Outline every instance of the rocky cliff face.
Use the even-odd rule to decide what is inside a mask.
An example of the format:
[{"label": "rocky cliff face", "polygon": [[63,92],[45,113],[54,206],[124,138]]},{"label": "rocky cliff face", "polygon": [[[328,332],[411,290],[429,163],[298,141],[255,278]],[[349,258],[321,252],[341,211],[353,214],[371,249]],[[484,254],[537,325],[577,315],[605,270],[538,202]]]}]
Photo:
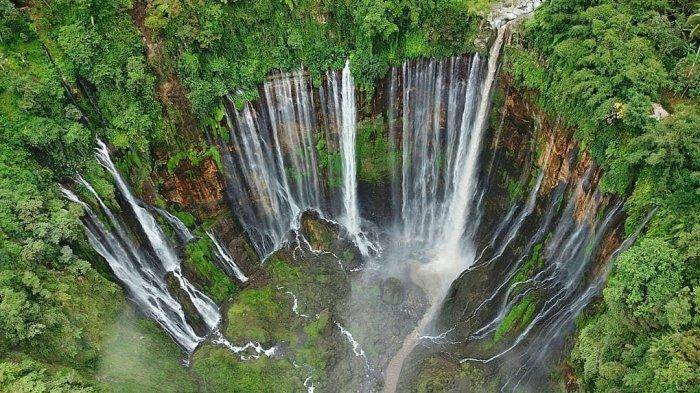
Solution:
[{"label": "rocky cliff face", "polygon": [[481,206],[481,220],[475,244],[477,258],[473,266],[462,274],[453,284],[440,315],[438,333],[444,333],[444,339],[415,353],[402,374],[402,387],[407,391],[416,391],[421,384],[428,384],[441,391],[483,391],[505,385],[508,389],[542,387],[551,376],[563,372],[558,365],[567,334],[573,329],[574,318],[599,292],[601,285],[597,279],[601,270],[620,243],[622,215],[619,202],[601,194],[597,188],[602,172],[573,139],[573,130],[562,127],[532,104],[525,92],[519,92],[511,86],[507,75],[501,75],[492,108],[489,145],[482,153],[483,166],[480,180],[485,189]]}]

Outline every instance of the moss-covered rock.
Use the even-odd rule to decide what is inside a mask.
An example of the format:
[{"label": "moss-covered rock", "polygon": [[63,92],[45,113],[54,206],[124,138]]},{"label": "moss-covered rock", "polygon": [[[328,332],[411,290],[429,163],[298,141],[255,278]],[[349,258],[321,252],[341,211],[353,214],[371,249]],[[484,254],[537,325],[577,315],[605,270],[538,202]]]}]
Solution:
[{"label": "moss-covered rock", "polygon": [[380,285],[381,296],[381,300],[386,303],[393,305],[397,305],[402,303],[406,296],[406,289],[402,281],[395,277],[391,277],[382,281]]},{"label": "moss-covered rock", "polygon": [[300,392],[305,390],[303,383],[305,378],[301,370],[295,367],[289,359],[261,357],[242,361],[228,349],[211,345],[206,345],[198,350],[193,359],[192,369],[200,383],[200,391],[213,393],[226,392],[238,392],[242,393],[259,392],[278,392],[283,393]]},{"label": "moss-covered rock", "polygon": [[436,355],[425,359],[415,371],[415,376],[411,378],[409,383],[402,385],[404,391],[409,392],[423,393],[464,392],[485,393],[498,391],[497,384],[492,381],[488,382],[483,371],[468,363],[464,363],[460,364]]},{"label": "moss-covered rock", "polygon": [[231,278],[218,266],[214,263],[215,259],[212,253],[212,245],[210,239],[206,236],[201,236],[198,238],[188,243],[186,247],[186,259],[182,262],[182,267],[186,274],[194,277],[196,282],[200,284],[204,292],[219,304],[231,297],[235,291],[236,287]]},{"label": "moss-covered rock", "polygon": [[168,272],[165,277],[167,286],[171,294],[176,297],[178,301],[182,306],[185,318],[188,323],[198,335],[202,336],[207,333],[208,328],[204,320],[189,296],[184,289],[183,290],[178,279],[172,272]]}]

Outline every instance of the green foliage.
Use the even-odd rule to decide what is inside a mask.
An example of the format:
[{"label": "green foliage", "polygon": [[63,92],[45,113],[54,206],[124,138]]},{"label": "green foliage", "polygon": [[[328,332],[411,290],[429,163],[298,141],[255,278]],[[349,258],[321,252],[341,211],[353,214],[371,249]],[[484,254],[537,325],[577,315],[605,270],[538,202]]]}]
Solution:
[{"label": "green foliage", "polygon": [[609,287],[605,290],[606,302],[612,307],[620,306],[628,313],[640,321],[651,321],[656,324],[665,322],[664,307],[669,298],[681,288],[684,267],[677,250],[672,248],[662,240],[650,238],[644,240],[617,259],[617,273],[609,280]]},{"label": "green foliage", "polygon": [[512,179],[508,178],[507,183],[508,199],[510,204],[514,203],[520,200],[524,193],[523,187],[522,187],[517,179]]},{"label": "green foliage", "polygon": [[[667,16],[670,6],[664,0],[642,12],[638,12],[633,1],[617,3],[608,0],[594,6],[562,0],[547,3],[525,27],[525,49],[507,49],[507,67],[520,85],[538,91],[540,105],[553,114],[560,116],[567,124],[578,127],[578,135],[595,157],[607,164],[611,148],[615,148],[653,123],[650,117],[652,101],[659,101],[662,89],[682,90],[679,84],[686,78],[672,79],[673,68],[679,59],[692,54],[693,49],[680,33],[679,21],[671,22]],[[539,60],[546,57],[546,63]]]},{"label": "green foliage", "polygon": [[434,0],[422,2],[354,0],[345,2],[319,1],[288,2],[284,0],[222,2],[211,0],[191,3],[178,0],[161,0],[147,4],[145,23],[156,39],[163,41],[168,58],[173,58],[176,69],[188,90],[188,97],[196,114],[202,119],[208,118],[219,105],[218,101],[225,93],[238,91],[237,96],[245,95],[273,69],[296,69],[302,64],[308,68],[314,81],[319,81],[326,70],[341,67],[346,58],[350,58],[358,85],[371,92],[375,80],[386,72],[390,64],[396,64],[407,56],[442,56],[463,52],[470,48],[476,34],[478,17],[487,10],[488,1],[471,2],[451,0]]},{"label": "green foliage", "polygon": [[620,387],[624,391],[643,391],[654,392],[677,391],[693,391],[700,381],[700,359],[695,355],[700,347],[700,300],[697,296],[700,291],[697,286],[697,272],[689,274],[682,252],[663,239],[647,237],[618,257],[616,271],[604,292],[605,312],[597,318],[590,321],[582,330],[571,357],[581,369],[584,385],[596,390],[607,390]]},{"label": "green foliage", "polygon": [[0,362],[0,385],[3,391],[21,393],[88,393],[97,391],[87,382],[82,379],[74,370],[68,369],[61,369],[54,372],[49,372],[46,366],[32,360],[24,359],[25,360]]},{"label": "green foliage", "polygon": [[216,146],[210,146],[205,148],[191,148],[187,150],[181,150],[170,156],[166,164],[166,168],[169,173],[174,173],[176,168],[178,168],[183,161],[188,161],[193,168],[197,167],[208,158],[212,158],[220,170],[222,167],[220,153]]},{"label": "green foliage", "polygon": [[528,259],[528,260],[523,263],[510,281],[511,285],[523,282],[527,279],[531,277],[534,273],[544,265],[544,258],[540,255],[542,246],[544,242],[538,243],[533,247],[532,253]]},{"label": "green foliage", "polygon": [[382,117],[378,117],[364,121],[358,124],[358,130],[356,142],[359,167],[358,174],[358,178],[363,181],[375,183],[384,181],[388,181],[394,164],[398,158],[398,151],[392,151],[387,135],[384,131],[384,122]]},{"label": "green foliage", "polygon": [[68,0],[59,0],[33,9],[33,15],[42,39],[53,55],[63,77],[80,90],[81,95],[93,98],[84,104],[86,109],[90,111],[93,122],[106,127],[105,132],[110,142],[117,148],[134,148],[143,154],[148,154],[148,140],[161,141],[165,137],[161,109],[155,98],[155,78],[149,69],[139,33],[129,14],[132,4],[120,0],[75,2]]},{"label": "green foliage", "polygon": [[[173,125],[178,116],[166,102],[165,82],[182,81],[187,96],[183,106],[198,116],[198,127],[229,136],[222,127],[221,96],[231,92],[237,105],[258,95],[255,88],[272,69],[296,69],[303,63],[317,85],[327,69],[339,68],[348,57],[360,89],[371,94],[376,79],[405,58],[448,55],[473,50],[480,16],[489,5],[489,0],[371,1],[275,1],[161,0],[136,3],[129,0],[28,2],[23,12],[8,0],[0,0],[0,309],[0,384],[11,391],[89,391],[96,385],[85,381],[97,375],[111,390],[195,389],[192,381],[175,362],[179,350],[152,324],[136,333],[119,326],[113,336],[107,336],[124,299],[117,287],[99,274],[87,261],[97,261],[79,227],[80,209],[63,201],[54,184],[82,172],[108,201],[113,199],[113,188],[91,156],[96,132],[118,149],[118,167],[138,187],[148,181],[155,166],[174,172],[186,159],[195,167],[210,157],[221,167],[216,147],[186,145]],[[698,149],[700,127],[697,16],[691,2],[604,0],[596,3],[552,0],[525,27],[525,41],[505,49],[506,68],[518,86],[536,91],[540,107],[578,129],[578,137],[605,170],[602,188],[628,197],[626,231],[631,234],[652,206],[659,209],[639,244],[620,256],[605,294],[602,314],[586,322],[572,355],[586,390],[685,391],[698,386],[698,334],[700,231],[700,153]],[[286,342],[301,362],[323,370],[327,356],[321,344],[331,325],[325,313],[309,323],[292,314],[290,300],[271,288],[276,284],[302,291],[308,283],[329,284],[332,277],[320,268],[307,281],[297,268],[278,260],[271,264],[271,284],[237,293],[230,311],[228,337]],[[205,390],[262,391],[302,389],[300,375],[287,360],[263,358],[243,364],[222,348],[204,347],[193,364]],[[395,158],[383,136],[381,118],[361,124],[358,134],[360,180],[374,182],[386,179]],[[230,298],[236,291],[230,279],[214,265],[208,240],[198,240],[188,245],[186,267],[218,302]],[[508,313],[496,333],[495,341],[531,320],[538,299],[526,297]],[[340,155],[320,136],[316,147],[330,187],[340,186]],[[516,275],[516,282],[527,278],[541,263],[538,247]],[[661,102],[672,114],[660,122],[649,118],[651,102]],[[160,151],[175,146],[175,155],[163,156]],[[523,193],[509,185],[511,199]],[[143,331],[161,335],[141,340]]]},{"label": "green foliage", "polygon": [[229,349],[208,345],[198,350],[194,358],[193,370],[199,378],[203,392],[298,392],[304,390],[303,382],[304,378],[288,359],[269,358],[265,356],[245,361],[239,361]]},{"label": "green foliage", "polygon": [[514,329],[518,328],[519,329],[523,328],[531,322],[536,310],[537,304],[537,297],[533,294],[528,294],[521,299],[517,304],[513,306],[503,319],[497,328],[494,334],[493,341],[495,343],[499,342],[502,337]]},{"label": "green foliage", "polygon": [[[117,286],[98,274],[85,259],[82,250],[89,249],[80,224],[81,210],[77,205],[67,203],[60,195],[55,184],[58,178],[78,168],[86,168],[85,155],[91,155],[92,133],[79,122],[80,112],[65,95],[58,72],[49,59],[24,13],[20,13],[6,0],[1,0],[0,7],[3,17],[1,24],[0,66],[3,71],[0,75],[0,315],[0,357],[4,358],[9,350],[30,354],[36,360],[73,368],[91,368],[99,354],[105,327],[110,323],[123,298]],[[42,380],[44,374],[32,365],[29,379]]]},{"label": "green foliage", "polygon": [[208,236],[200,236],[200,237],[188,243],[186,247],[186,257],[185,266],[193,271],[197,278],[197,282],[202,284],[204,292],[210,296],[215,302],[220,303],[228,299],[232,296],[236,289],[235,285],[225,272],[214,264],[214,256],[212,253],[212,244]]},{"label": "green foliage", "polygon": [[[699,276],[697,243],[700,238],[700,149],[700,109],[697,99],[697,43],[692,35],[692,7],[683,2],[655,1],[642,4],[636,1],[607,1],[590,3],[559,0],[547,2],[525,26],[523,41],[506,49],[506,68],[518,86],[534,91],[541,107],[567,124],[578,127],[577,134],[584,146],[606,170],[600,186],[605,191],[627,196],[625,232],[631,235],[651,209],[656,208],[656,213],[638,244],[619,256],[604,297],[604,306],[599,316],[585,320],[572,356],[585,390],[606,391],[691,391],[700,380],[697,356],[691,355],[698,347],[698,312],[696,295]],[[657,121],[651,117],[651,102],[661,102],[672,115]]]}]

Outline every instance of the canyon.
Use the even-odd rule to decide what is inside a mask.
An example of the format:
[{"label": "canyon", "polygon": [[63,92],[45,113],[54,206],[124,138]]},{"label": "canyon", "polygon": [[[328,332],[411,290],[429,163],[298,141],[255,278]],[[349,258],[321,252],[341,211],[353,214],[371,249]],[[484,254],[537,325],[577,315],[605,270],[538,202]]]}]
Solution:
[{"label": "canyon", "polygon": [[[107,261],[141,311],[158,322],[182,348],[190,362],[205,352],[228,350],[242,363],[264,357],[293,363],[308,375],[302,383],[307,390],[409,391],[437,375],[448,379],[447,391],[482,390],[488,383],[503,390],[545,388],[577,316],[600,292],[613,256],[629,245],[619,230],[623,217],[620,200],[601,194],[596,187],[602,172],[572,138],[572,129],[564,128],[532,106],[526,95],[509,85],[509,75],[498,72],[500,48],[509,37],[509,23],[500,24],[489,53],[457,56],[443,60],[411,60],[392,70],[371,102],[357,100],[348,62],[342,71],[328,71],[320,87],[314,87],[305,71],[272,74],[260,88],[260,99],[240,105],[226,99],[219,125],[206,138],[220,153],[194,166],[176,166],[172,174],[154,174],[165,181],[160,191],[142,184],[143,200],[137,199],[113,165],[107,147],[102,143],[97,157],[118,184],[120,213],[112,212],[87,182],[77,177],[79,187],[90,191],[102,210],[98,213],[71,190],[62,190],[70,200],[82,204],[88,214],[83,219],[90,243]],[[276,302],[292,302],[284,312],[302,324],[323,322],[321,337],[328,352],[321,370],[302,363],[304,347],[295,347],[271,332],[253,335],[234,318],[237,299],[250,292],[270,289]],[[178,217],[163,210],[151,208],[148,202],[161,198],[205,225],[215,263],[242,291],[220,306],[206,295],[206,281],[183,257],[183,248],[196,237]],[[280,276],[278,270],[287,265],[312,279],[306,284]],[[358,138],[378,149],[386,157],[368,156],[356,148]],[[310,339],[304,328],[278,327],[305,342]]]}]

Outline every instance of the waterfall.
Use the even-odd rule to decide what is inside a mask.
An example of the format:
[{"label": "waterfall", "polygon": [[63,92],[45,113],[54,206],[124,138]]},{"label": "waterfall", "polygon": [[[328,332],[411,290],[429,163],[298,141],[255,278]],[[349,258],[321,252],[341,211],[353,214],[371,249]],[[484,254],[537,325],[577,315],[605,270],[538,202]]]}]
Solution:
[{"label": "waterfall", "polygon": [[222,161],[228,196],[233,205],[233,211],[246,231],[258,255],[265,258],[280,246],[287,239],[289,231],[298,228],[298,219],[301,212],[311,209],[321,212],[327,204],[323,195],[316,144],[317,132],[317,121],[314,109],[314,91],[303,69],[296,72],[273,74],[261,87],[261,99],[256,102],[246,102],[241,110],[235,107],[231,98],[227,98],[226,115],[230,136],[231,152],[226,143],[222,143]]},{"label": "waterfall", "polygon": [[228,144],[222,141],[222,161],[228,196],[234,213],[246,231],[258,255],[265,258],[287,240],[289,231],[298,228],[298,219],[301,212],[311,209],[322,212],[327,204],[323,194],[316,143],[318,131],[316,115],[314,108],[314,91],[308,78],[303,69],[296,72],[274,74],[261,86],[261,99],[255,102],[246,102],[241,109],[236,108],[230,96],[226,101],[226,120],[228,125],[230,140]]},{"label": "waterfall", "polygon": [[[358,207],[355,144],[357,124],[354,82],[347,62],[341,73],[329,71],[324,85],[318,95],[322,113],[319,117],[314,109],[315,91],[303,69],[294,72],[273,74],[260,88],[261,98],[255,102],[247,102],[239,109],[235,107],[231,98],[226,99],[226,117],[230,139],[229,143],[222,142],[222,159],[227,195],[234,213],[246,231],[257,253],[264,259],[288,239],[289,231],[298,229],[300,213],[307,210],[315,210],[328,219],[337,218],[354,240],[361,252],[366,256],[377,248],[363,235]],[[339,159],[341,180],[338,188],[333,182],[333,161],[336,153]],[[317,145],[319,138],[323,138],[325,153],[326,179],[322,175],[322,166]]]},{"label": "waterfall", "polygon": [[243,283],[248,282],[248,277],[244,273],[238,266],[229,252],[221,245],[219,241],[214,235],[211,231],[206,231],[206,233],[214,245],[215,246],[216,254],[220,262],[223,266],[225,271],[231,276],[236,278]]},{"label": "waterfall", "polygon": [[[171,272],[177,276],[180,283],[190,296],[209,329],[213,328],[218,324],[219,314],[215,304],[190,284],[179,272],[179,262],[174,267],[171,261],[166,261],[160,257],[174,254],[158,254],[157,249],[170,248],[162,237],[158,241],[164,241],[166,245],[149,244],[156,254],[148,252],[133,241],[124,224],[107,206],[88,182],[78,176],[77,182],[88,190],[97,201],[110,223],[111,230],[103,224],[97,214],[73,192],[63,187],[61,191],[70,201],[80,204],[87,214],[83,219],[85,232],[91,245],[108,263],[116,276],[124,286],[130,297],[145,314],[153,319],[187,352],[192,352],[204,338],[193,329],[186,319],[182,304],[170,293],[166,280],[166,273]],[[133,198],[125,195],[125,199],[135,201]]]},{"label": "waterfall", "polygon": [[281,155],[277,154],[278,148],[268,129],[264,128],[264,123],[251,103],[246,103],[243,109],[239,110],[230,105],[226,117],[229,125],[231,144],[236,154],[231,154],[226,146],[222,148],[222,162],[228,195],[235,205],[234,212],[247,232],[257,253],[262,256],[266,256],[282,243],[299,210],[294,200],[284,169],[283,163],[278,163]]},{"label": "waterfall", "polygon": [[[479,157],[490,103],[490,94],[498,66],[498,59],[506,28],[500,28],[490,52],[485,72],[478,53],[469,60],[456,58],[440,62],[432,60],[419,61],[414,69],[406,62],[403,66],[402,199],[401,214],[404,241],[427,245],[427,262],[414,267],[410,277],[428,294],[431,305],[415,329],[406,337],[400,350],[390,361],[386,373],[384,392],[393,393],[396,389],[403,362],[417,344],[424,329],[428,326],[439,309],[447,291],[454,280],[474,262],[473,244],[466,227],[471,216],[472,227],[479,225],[475,212]],[[464,82],[459,82],[459,74],[468,76]]]},{"label": "waterfall", "polygon": [[180,262],[175,251],[168,242],[167,238],[153,216],[144,208],[138,202],[123,179],[112,161],[107,146],[99,139],[97,142],[96,155],[98,161],[113,177],[121,196],[123,197],[131,209],[141,229],[147,238],[148,242],[165,271],[172,273],[187,294],[209,328],[213,328],[218,324],[220,317],[218,309],[215,303],[200,291],[183,276],[180,267]]},{"label": "waterfall", "polygon": [[354,81],[350,69],[349,61],[346,62],[341,74],[341,80],[338,84],[337,73],[333,72],[327,73],[331,106],[330,111],[335,122],[335,128],[339,133],[339,137],[342,183],[342,216],[340,221],[353,239],[363,255],[369,255],[370,251],[377,252],[378,250],[365,236],[361,228],[361,220],[358,208],[357,195],[357,175],[356,152],[355,146],[357,130],[357,114]]},{"label": "waterfall", "polygon": [[404,242],[420,242],[427,251],[429,262],[420,266],[413,276],[438,303],[456,277],[473,263],[474,253],[470,235],[478,225],[478,216],[475,212],[479,157],[490,104],[490,92],[495,78],[500,50],[506,28],[501,28],[491,49],[485,71],[478,53],[470,58],[456,57],[442,61],[420,60],[414,64],[404,63],[402,70],[402,169],[400,225]]},{"label": "waterfall", "polygon": [[315,147],[315,126],[313,104],[313,91],[303,72],[300,70],[291,74],[283,74],[278,78],[272,79],[263,85],[266,107],[277,156],[277,162],[283,174],[282,183],[288,188],[287,193],[293,200],[298,209],[314,208],[321,209],[321,199]]},{"label": "waterfall", "polygon": [[[357,201],[356,163],[355,144],[357,130],[354,83],[349,66],[349,61],[347,61],[342,71],[342,93],[340,109],[341,115],[340,150],[341,154],[343,185],[343,197],[344,215],[343,220],[349,233],[355,236],[360,232],[360,222]],[[366,253],[366,248],[362,253]]]}]

